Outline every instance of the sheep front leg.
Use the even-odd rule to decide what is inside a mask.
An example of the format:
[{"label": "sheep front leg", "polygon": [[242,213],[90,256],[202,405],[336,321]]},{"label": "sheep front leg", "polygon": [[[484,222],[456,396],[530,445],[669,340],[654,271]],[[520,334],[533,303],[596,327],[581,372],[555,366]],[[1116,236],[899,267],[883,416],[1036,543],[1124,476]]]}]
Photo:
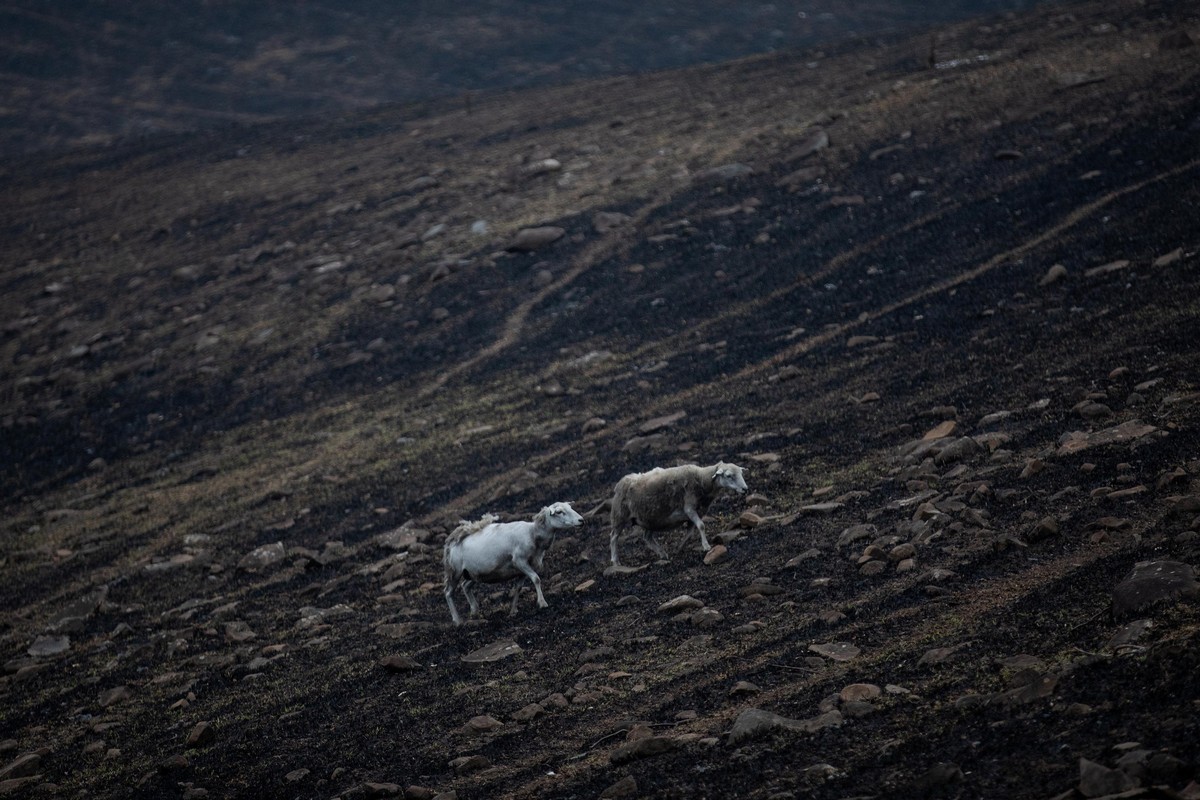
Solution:
[{"label": "sheep front leg", "polygon": [[613,525],[610,535],[610,558],[612,566],[620,566],[617,543],[619,535],[623,526],[621,525]]},{"label": "sheep front leg", "polygon": [[545,608],[549,606],[543,595],[540,578],[525,558],[521,557],[514,557],[513,562],[514,566],[524,574],[529,579],[535,590],[537,597],[537,604],[539,608]]},{"label": "sheep front leg", "polygon": [[688,505],[684,509],[689,519],[699,533],[701,547],[705,553],[712,549],[706,537],[705,528],[703,521],[692,506]]}]

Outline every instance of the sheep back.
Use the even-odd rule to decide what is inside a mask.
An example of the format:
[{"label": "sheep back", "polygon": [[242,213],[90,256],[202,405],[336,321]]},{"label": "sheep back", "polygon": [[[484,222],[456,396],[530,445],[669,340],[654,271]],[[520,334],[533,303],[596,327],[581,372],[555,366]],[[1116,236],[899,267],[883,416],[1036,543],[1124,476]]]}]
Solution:
[{"label": "sheep back", "polygon": [[612,506],[612,518],[615,526],[630,518],[645,529],[668,527],[688,519],[681,511],[690,497],[698,514],[703,515],[716,495],[713,477],[716,467],[699,467],[692,464],[669,468],[656,468],[647,472],[627,475],[619,480],[615,488]]}]

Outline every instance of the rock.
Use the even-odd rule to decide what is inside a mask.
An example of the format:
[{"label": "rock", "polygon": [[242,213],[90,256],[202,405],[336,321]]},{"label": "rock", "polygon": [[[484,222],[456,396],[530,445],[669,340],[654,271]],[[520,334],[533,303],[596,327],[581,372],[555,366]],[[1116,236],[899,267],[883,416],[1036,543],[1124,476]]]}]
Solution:
[{"label": "rock", "polygon": [[795,192],[811,184],[826,174],[826,168],[820,165],[813,165],[800,168],[788,174],[776,181],[776,187],[786,189],[790,192]]},{"label": "rock", "polygon": [[469,756],[461,756],[451,760],[448,765],[457,775],[464,775],[490,768],[491,764],[490,760],[483,756],[478,754]]},{"label": "rock", "polygon": [[739,527],[746,529],[756,527],[761,524],[764,520],[762,516],[751,511],[743,511],[739,516],[737,523]]},{"label": "rock", "polygon": [[422,665],[411,657],[401,654],[394,654],[382,658],[379,662],[380,667],[390,672],[403,672],[421,669]]},{"label": "rock", "polygon": [[1103,265],[1085,270],[1084,275],[1087,278],[1103,275],[1123,270],[1130,266],[1131,262],[1128,260],[1118,260]]},{"label": "rock", "polygon": [[1016,160],[1022,158],[1023,156],[1022,152],[1015,149],[1008,148],[1006,149],[1000,149],[994,153],[994,158],[1001,161],[1008,160]]},{"label": "rock", "polygon": [[958,423],[953,420],[946,420],[928,431],[922,437],[921,441],[931,441],[951,436],[958,430]]},{"label": "rock", "polygon": [[916,553],[916,547],[911,543],[906,543],[895,546],[887,555],[888,559],[893,562],[898,562],[904,560],[913,558]]},{"label": "rock", "polygon": [[918,661],[918,666],[933,665],[945,663],[958,657],[964,649],[973,644],[971,641],[948,647],[937,648],[933,648],[927,651]]},{"label": "rock", "polygon": [[751,739],[760,737],[776,730],[790,730],[808,733],[813,733],[828,727],[840,727],[843,721],[841,713],[835,710],[830,711],[808,720],[791,719],[756,708],[748,708],[739,714],[728,736],[728,745],[734,746]]},{"label": "rock", "polygon": [[1039,286],[1048,286],[1058,282],[1068,277],[1068,270],[1061,264],[1055,264],[1049,268],[1046,274],[1039,280]]},{"label": "rock", "polygon": [[502,660],[522,652],[522,648],[511,640],[503,639],[475,650],[460,659],[467,663],[488,663]]},{"label": "rock", "polygon": [[36,774],[41,765],[42,757],[41,753],[31,752],[19,756],[7,765],[0,769],[0,780],[5,780],[30,776]]},{"label": "rock", "polygon": [[239,569],[249,572],[256,572],[283,561],[287,554],[286,548],[280,540],[272,544],[260,546],[243,557],[238,564]]},{"label": "rock", "polygon": [[503,727],[504,723],[488,715],[480,715],[472,718],[466,723],[466,731],[478,734],[493,732]]},{"label": "rock", "polygon": [[131,698],[132,694],[127,686],[122,685],[106,691],[101,694],[98,701],[100,706],[105,708],[125,702]]},{"label": "rock", "polygon": [[752,166],[742,163],[732,163],[701,170],[693,175],[693,182],[698,183],[722,183],[753,175],[755,171]]},{"label": "rock", "polygon": [[1108,641],[1106,648],[1112,650],[1134,643],[1146,635],[1153,626],[1152,619],[1140,619],[1129,622],[1117,631]]},{"label": "rock", "polygon": [[915,781],[913,785],[918,791],[927,792],[954,783],[962,782],[965,776],[960,767],[952,762],[947,762],[934,765]]},{"label": "rock", "polygon": [[514,721],[525,723],[533,720],[545,713],[545,709],[540,703],[530,703],[513,713],[511,716]]},{"label": "rock", "polygon": [[1081,432],[1071,432],[1060,438],[1056,454],[1060,456],[1073,454],[1092,447],[1123,443],[1135,440],[1153,433],[1159,430],[1154,426],[1148,425],[1136,420],[1130,420],[1114,427],[1091,433]]},{"label": "rock", "polygon": [[1186,49],[1194,46],[1195,42],[1185,29],[1179,29],[1164,35],[1159,41],[1158,46],[1160,50],[1177,50]]},{"label": "rock", "polygon": [[754,694],[761,692],[761,688],[751,682],[742,680],[737,682],[728,692],[729,696],[734,696]]},{"label": "rock", "polygon": [[1127,774],[1119,770],[1111,769],[1097,763],[1081,757],[1079,761],[1080,776],[1079,791],[1087,798],[1118,794],[1138,787],[1137,783]]},{"label": "rock", "polygon": [[284,777],[285,781],[289,783],[297,783],[305,779],[310,774],[310,770],[306,768],[300,768],[287,773]]},{"label": "rock", "polygon": [[864,576],[871,577],[883,574],[886,570],[887,565],[884,561],[871,559],[865,562],[859,568],[859,573]]},{"label": "rock", "polygon": [[411,180],[400,188],[403,193],[414,193],[439,186],[439,182],[437,178],[431,175],[423,175]]},{"label": "rock", "polygon": [[1194,569],[1188,564],[1174,561],[1155,561],[1139,562],[1112,592],[1112,609],[1114,617],[1120,619],[1136,614],[1156,604],[1185,597],[1192,598],[1200,596],[1200,586],[1197,582]]},{"label": "rock", "polygon": [[190,731],[186,740],[186,747],[191,748],[202,747],[212,742],[215,737],[215,733],[208,721],[199,721]]},{"label": "rock", "polygon": [[594,214],[592,218],[592,225],[596,233],[602,234],[626,224],[630,221],[629,215],[619,212],[599,211]]},{"label": "rock", "polygon": [[703,560],[706,565],[712,565],[727,560],[728,556],[728,550],[726,546],[721,544],[716,544],[705,555]]},{"label": "rock", "polygon": [[703,607],[704,603],[697,599],[685,594],[676,597],[660,605],[657,610],[661,613],[673,614],[684,610],[697,609]]},{"label": "rock", "polygon": [[876,699],[882,696],[882,689],[877,685],[865,683],[856,683],[845,686],[839,693],[838,697],[843,702],[860,701],[864,701]]},{"label": "rock", "polygon": [[797,144],[794,150],[789,151],[784,160],[788,161],[798,161],[816,153],[828,147],[830,143],[828,133],[824,129],[816,128],[804,136]]},{"label": "rock", "polygon": [[638,796],[638,785],[636,779],[632,776],[627,776],[606,788],[600,795],[600,800],[631,800]]},{"label": "rock", "polygon": [[574,591],[577,593],[587,592],[594,587],[596,583],[596,579],[587,579],[574,587]]},{"label": "rock", "polygon": [[26,651],[29,656],[36,658],[41,658],[61,654],[70,650],[70,637],[64,636],[38,636]]},{"label": "rock", "polygon": [[841,533],[836,544],[840,548],[862,539],[875,538],[878,534],[878,530],[876,526],[872,524],[858,524],[845,528]]},{"label": "rock", "polygon": [[675,748],[676,744],[673,738],[660,736],[649,736],[624,743],[613,750],[609,757],[612,764],[619,765],[669,752]]},{"label": "rock", "polygon": [[638,428],[638,434],[642,436],[647,436],[659,432],[664,429],[673,425],[687,416],[687,411],[680,411],[670,414],[654,418],[642,423]]},{"label": "rock", "polygon": [[566,232],[563,228],[555,226],[542,226],[521,229],[505,249],[515,252],[530,252],[541,249],[558,240],[564,236]]},{"label": "rock", "polygon": [[585,422],[581,428],[581,432],[585,434],[592,433],[604,429],[608,424],[605,419],[597,417],[592,417]]},{"label": "rock", "polygon": [[861,653],[861,649],[848,642],[832,642],[834,643],[816,644],[809,645],[808,650],[817,654],[839,662],[846,662],[852,660]]},{"label": "rock", "polygon": [[982,450],[982,446],[971,437],[960,437],[942,449],[937,454],[934,458],[935,464],[942,465],[950,464],[971,457]]},{"label": "rock", "polygon": [[831,514],[843,508],[845,503],[834,501],[805,505],[801,506],[797,511],[808,514]]},{"label": "rock", "polygon": [[1160,268],[1172,265],[1181,260],[1183,256],[1183,248],[1176,248],[1175,250],[1158,257],[1152,262],[1152,266],[1156,268]]}]

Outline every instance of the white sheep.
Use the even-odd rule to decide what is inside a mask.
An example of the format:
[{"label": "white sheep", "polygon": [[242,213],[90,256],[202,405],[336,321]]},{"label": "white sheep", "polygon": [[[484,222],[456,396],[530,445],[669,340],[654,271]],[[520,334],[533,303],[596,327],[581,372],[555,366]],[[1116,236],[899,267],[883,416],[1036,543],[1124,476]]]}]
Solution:
[{"label": "white sheep", "polygon": [[[538,607],[544,608],[548,605],[543,595],[539,575],[545,553],[558,530],[577,527],[583,519],[567,502],[556,502],[544,508],[530,521],[498,522],[494,515],[488,514],[476,522],[463,522],[448,536],[444,548],[445,585],[444,593],[454,624],[459,626],[462,622],[452,596],[455,588],[460,588],[468,601],[472,615],[478,614],[478,602],[472,590],[475,582],[494,583],[527,577],[536,591]],[[513,590],[510,616],[515,615],[521,584],[517,584]]]},{"label": "white sheep", "polygon": [[706,467],[687,465],[669,468],[655,468],[647,472],[626,475],[617,482],[611,504],[611,526],[610,541],[611,563],[619,567],[617,540],[624,527],[631,522],[642,529],[644,542],[663,560],[669,559],[666,552],[655,536],[656,532],[670,529],[682,523],[690,523],[699,533],[701,546],[706,553],[711,547],[706,537],[702,517],[720,489],[727,489],[742,495],[747,489],[742,470],[738,465],[720,462]]}]

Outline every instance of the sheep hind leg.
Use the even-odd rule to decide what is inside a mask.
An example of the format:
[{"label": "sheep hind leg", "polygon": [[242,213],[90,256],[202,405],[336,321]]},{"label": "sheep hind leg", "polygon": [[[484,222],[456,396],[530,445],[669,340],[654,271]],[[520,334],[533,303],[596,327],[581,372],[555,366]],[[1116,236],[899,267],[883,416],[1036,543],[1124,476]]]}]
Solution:
[{"label": "sheep hind leg", "polygon": [[702,519],[698,515],[695,510],[689,507],[684,510],[689,519],[695,527],[699,534],[701,547],[704,552],[711,550],[711,546],[706,537],[705,526]]},{"label": "sheep hind leg", "polygon": [[445,582],[444,592],[444,596],[448,605],[454,626],[461,626],[462,620],[454,602],[453,595],[455,587],[455,581],[450,579]]},{"label": "sheep hind leg", "polygon": [[471,617],[479,615],[479,604],[473,590],[474,586],[474,581],[467,579],[462,581],[461,585],[462,591],[469,604]]},{"label": "sheep hind leg", "polygon": [[515,617],[517,613],[519,596],[524,585],[518,582],[513,587],[511,595],[511,604],[509,612],[509,617]]},{"label": "sheep hind leg", "polygon": [[537,604],[539,608],[547,608],[548,604],[544,597],[541,586],[541,580],[528,561],[523,559],[513,559],[513,564],[529,579],[535,590],[537,598]]},{"label": "sheep hind leg", "polygon": [[649,549],[651,549],[660,560],[666,562],[670,562],[670,557],[666,549],[659,540],[654,532],[643,529],[643,540]]}]

